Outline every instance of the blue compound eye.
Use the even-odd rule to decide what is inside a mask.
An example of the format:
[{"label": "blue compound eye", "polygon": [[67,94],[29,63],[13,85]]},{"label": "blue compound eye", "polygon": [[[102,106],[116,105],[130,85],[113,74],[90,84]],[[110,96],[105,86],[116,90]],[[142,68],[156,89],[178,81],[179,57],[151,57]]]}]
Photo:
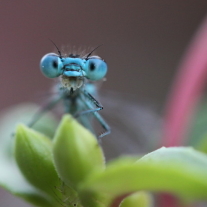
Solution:
[{"label": "blue compound eye", "polygon": [[102,60],[98,58],[89,58],[86,63],[86,69],[85,67],[86,76],[88,79],[93,80],[99,80],[101,79],[106,75],[107,71],[107,64]]},{"label": "blue compound eye", "polygon": [[46,77],[51,78],[55,78],[61,75],[61,66],[62,64],[60,59],[59,56],[54,53],[51,53],[44,55],[40,62],[40,69],[41,71]]}]

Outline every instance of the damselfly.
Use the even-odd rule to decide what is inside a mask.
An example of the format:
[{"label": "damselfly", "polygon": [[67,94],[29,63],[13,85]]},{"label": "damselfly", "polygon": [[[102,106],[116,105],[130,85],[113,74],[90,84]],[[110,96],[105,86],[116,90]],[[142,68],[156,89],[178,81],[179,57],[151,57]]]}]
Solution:
[{"label": "damselfly", "polygon": [[79,120],[80,123],[94,133],[94,131],[91,120],[93,116],[100,124],[104,130],[98,137],[98,139],[110,133],[110,128],[109,126],[98,112],[98,111],[103,109],[103,107],[93,96],[96,92],[96,87],[93,82],[100,80],[104,78],[107,72],[107,65],[105,61],[98,56],[93,56],[92,54],[96,48],[89,53],[83,56],[71,53],[72,54],[62,54],[58,47],[53,43],[57,49],[58,54],[52,53],[47,54],[41,59],[40,64],[40,69],[44,76],[48,78],[59,78],[59,82],[56,87],[58,91],[58,96],[53,99],[48,105],[39,111],[36,115],[33,120],[28,126],[32,126],[40,117],[43,113],[49,110],[61,100],[63,100],[66,113],[69,113]]}]

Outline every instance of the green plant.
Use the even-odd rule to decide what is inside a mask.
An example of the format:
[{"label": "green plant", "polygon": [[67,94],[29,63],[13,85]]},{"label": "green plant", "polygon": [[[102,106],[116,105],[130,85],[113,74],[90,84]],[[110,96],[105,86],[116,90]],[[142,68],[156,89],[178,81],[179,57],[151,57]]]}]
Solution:
[{"label": "green plant", "polygon": [[[84,128],[69,115],[65,115],[56,131],[53,139],[51,139],[41,133],[29,128],[22,124],[18,124],[13,145],[14,153],[8,153],[1,157],[1,171],[0,182],[3,187],[12,193],[23,198],[34,205],[45,207],[74,206],[82,206],[99,207],[114,206],[116,198],[125,198],[120,205],[122,207],[145,206],[152,206],[153,200],[150,192],[169,192],[179,197],[184,204],[198,200],[207,200],[207,157],[206,155],[191,148],[179,147],[165,148],[163,147],[140,158],[136,157],[122,157],[105,164],[103,152],[96,139],[88,130]],[[15,157],[16,164],[13,159]]]}]

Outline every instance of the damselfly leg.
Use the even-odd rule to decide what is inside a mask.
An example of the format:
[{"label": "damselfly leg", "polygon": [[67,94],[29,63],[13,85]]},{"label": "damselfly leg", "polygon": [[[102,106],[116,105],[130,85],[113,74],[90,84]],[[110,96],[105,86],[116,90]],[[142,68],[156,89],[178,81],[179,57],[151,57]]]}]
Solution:
[{"label": "damselfly leg", "polygon": [[[83,97],[82,95],[81,98],[83,102],[88,110],[82,111],[83,112],[79,112],[74,116],[76,117],[89,113],[93,113],[94,116],[99,123],[102,127],[104,130],[100,135],[99,133],[98,138],[101,138],[109,134],[110,134],[111,130],[109,126],[106,122],[98,112],[98,111],[103,109],[103,107],[91,94],[84,90],[82,93]],[[93,107],[95,106],[96,108]]]}]

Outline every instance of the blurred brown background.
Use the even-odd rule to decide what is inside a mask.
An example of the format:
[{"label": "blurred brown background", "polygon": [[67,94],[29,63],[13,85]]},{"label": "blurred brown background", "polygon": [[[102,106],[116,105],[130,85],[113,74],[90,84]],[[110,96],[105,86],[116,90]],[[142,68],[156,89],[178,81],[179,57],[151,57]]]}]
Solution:
[{"label": "blurred brown background", "polygon": [[[157,104],[163,106],[164,102],[177,67],[181,57],[194,33],[204,17],[207,10],[207,0],[169,1],[159,0],[155,1],[151,0],[143,1],[139,0],[117,1],[113,1],[107,0],[103,1],[87,0],[72,1],[66,0],[50,0],[44,1],[40,0],[32,1],[8,1],[2,0],[0,3],[0,54],[1,59],[0,64],[1,71],[0,80],[1,85],[0,90],[1,99],[0,104],[0,110],[12,105],[21,102],[34,100],[34,95],[41,91],[47,91],[51,84],[51,80],[47,79],[40,74],[39,67],[39,61],[42,56],[47,53],[53,51],[54,47],[48,40],[48,38],[52,39],[59,47],[68,44],[72,46],[95,47],[100,44],[104,44],[97,52],[100,56],[106,60],[109,66],[109,72],[107,76],[107,82],[104,83],[103,88],[107,90],[117,91],[121,93],[129,93],[134,95],[137,101],[142,100],[146,100]],[[0,199],[0,207],[8,207],[19,206],[23,207],[28,206],[7,196],[2,192]]]}]

